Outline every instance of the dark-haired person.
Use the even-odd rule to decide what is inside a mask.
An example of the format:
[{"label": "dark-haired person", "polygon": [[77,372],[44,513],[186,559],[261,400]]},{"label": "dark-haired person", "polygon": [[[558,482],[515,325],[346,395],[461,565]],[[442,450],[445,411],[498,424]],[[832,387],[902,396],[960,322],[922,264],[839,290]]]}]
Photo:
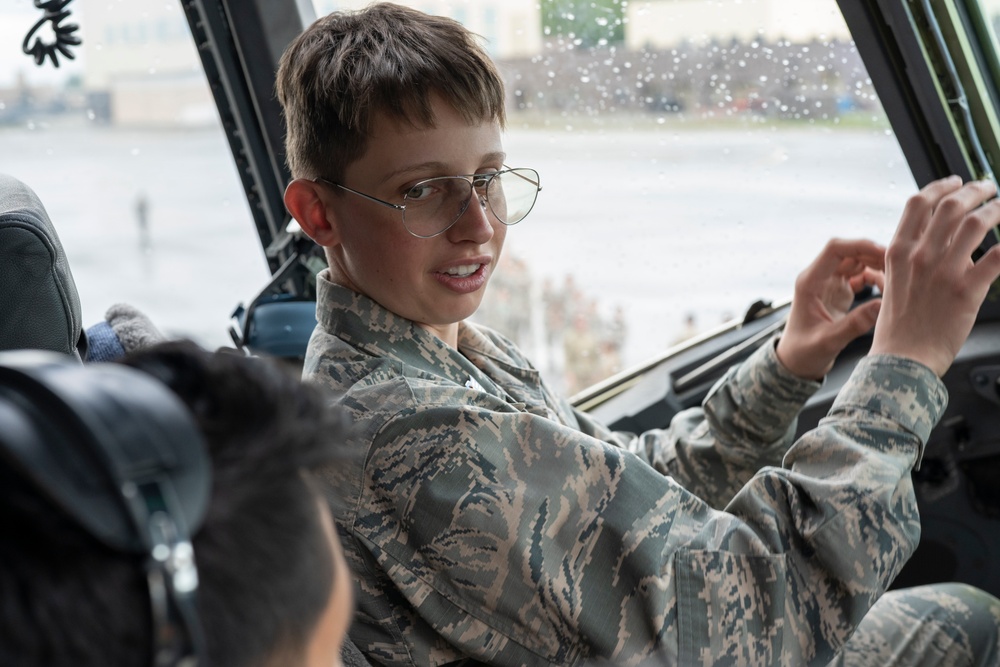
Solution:
[{"label": "dark-haired person", "polygon": [[[208,667],[331,667],[337,664],[351,614],[352,585],[327,507],[306,468],[338,460],[343,420],[327,408],[321,394],[270,362],[227,354],[211,354],[187,343],[166,343],[131,356],[127,363],[154,376],[169,386],[189,408],[206,441],[211,464],[211,493],[204,521],[192,540],[198,575],[197,610],[203,632]],[[153,664],[150,595],[142,558],[111,550],[65,515],[13,466],[0,464],[0,525],[5,529],[0,544],[0,664],[45,667],[145,667]]]},{"label": "dark-haired person", "polygon": [[[990,182],[935,181],[909,200],[889,250],[869,241],[832,241],[799,277],[784,334],[724,377],[698,409],[676,415],[669,430],[617,435],[551,392],[519,350],[500,334],[469,322],[499,261],[507,228],[529,214],[539,188],[539,175],[503,152],[504,90],[498,71],[471,34],[452,20],[381,2],[359,12],[337,12],[317,21],[290,45],[280,63],[277,89],[288,126],[286,150],[293,177],[284,202],[306,233],[325,248],[329,268],[318,275],[317,324],[305,360],[305,376],[329,388],[356,419],[354,464],[324,469],[321,478],[347,496],[336,516],[348,559],[361,586],[352,638],[374,663],[397,665],[574,665],[598,658],[632,666],[651,659],[682,665],[983,664],[997,661],[1000,602],[968,586],[930,587],[882,595],[916,546],[920,524],[909,475],[946,403],[943,375],[968,333],[988,287],[1000,272],[1000,246],[974,264],[969,256],[1000,215]],[[848,341],[875,325],[874,342],[818,428],[792,443],[795,416]],[[850,311],[855,291],[865,284],[884,286],[883,299]],[[592,183],[580,183],[581,193],[602,196]],[[604,256],[594,266],[613,271]]]}]

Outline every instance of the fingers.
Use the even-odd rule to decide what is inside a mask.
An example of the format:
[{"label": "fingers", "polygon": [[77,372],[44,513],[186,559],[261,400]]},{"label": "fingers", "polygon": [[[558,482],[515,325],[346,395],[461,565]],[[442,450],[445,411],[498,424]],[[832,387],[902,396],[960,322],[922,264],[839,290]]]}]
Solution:
[{"label": "fingers", "polygon": [[894,243],[898,241],[915,240],[921,236],[929,221],[930,217],[942,199],[962,187],[961,178],[957,176],[952,176],[931,182],[908,200],[893,239]]},{"label": "fingers", "polygon": [[991,247],[976,263],[970,273],[974,278],[975,281],[981,284],[991,284],[1000,277],[1000,244]]},{"label": "fingers", "polygon": [[[974,210],[996,193],[996,186],[990,181],[974,181],[966,184],[956,191],[942,198],[935,208],[929,227],[926,232],[928,241],[932,247],[944,249],[949,247],[949,242],[955,240],[955,221],[963,220],[968,215],[968,220],[962,222],[962,228],[968,227],[967,223],[975,227],[983,213]],[[981,242],[988,224],[979,235],[974,244],[968,247],[968,254]],[[987,206],[987,217],[993,207]],[[954,248],[965,253],[965,249]]]},{"label": "fingers", "polygon": [[864,239],[851,240],[837,239],[830,239],[813,262],[803,273],[807,280],[822,280],[828,277],[837,275],[850,277],[863,272],[869,267],[877,269],[884,269],[885,253],[885,247],[872,241]]},{"label": "fingers", "polygon": [[857,293],[866,287],[872,286],[877,287],[880,291],[884,290],[885,277],[883,272],[868,268],[865,268],[863,271],[851,276],[849,280],[850,286],[853,292]]},{"label": "fingers", "polygon": [[910,358],[924,364],[940,376],[946,372],[967,337],[991,283],[1000,275],[1000,247],[991,248],[975,263],[971,257],[990,228],[1000,223],[1000,203],[982,203],[998,191],[993,182],[979,181],[960,186],[959,179],[951,178],[932,183],[908,201],[896,235],[887,252],[887,279],[883,295],[884,302],[873,339],[871,352],[893,354]]},{"label": "fingers", "polygon": [[846,345],[859,336],[868,332],[875,326],[882,303],[880,299],[873,299],[853,309],[843,318],[842,347]]},{"label": "fingers", "polygon": [[952,239],[952,245],[955,251],[967,256],[971,254],[982,242],[985,236],[990,229],[1000,224],[1000,200],[995,199],[969,214],[964,222],[955,233]]}]

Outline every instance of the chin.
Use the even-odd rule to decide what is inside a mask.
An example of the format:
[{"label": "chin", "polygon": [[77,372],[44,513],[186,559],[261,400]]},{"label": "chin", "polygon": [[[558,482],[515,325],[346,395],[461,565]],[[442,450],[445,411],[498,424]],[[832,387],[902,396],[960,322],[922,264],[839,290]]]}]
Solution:
[{"label": "chin", "polygon": [[470,300],[463,303],[455,304],[454,307],[449,308],[443,312],[439,311],[437,319],[441,320],[441,324],[455,324],[465,320],[475,314],[481,303],[482,297],[480,294],[474,301]]}]

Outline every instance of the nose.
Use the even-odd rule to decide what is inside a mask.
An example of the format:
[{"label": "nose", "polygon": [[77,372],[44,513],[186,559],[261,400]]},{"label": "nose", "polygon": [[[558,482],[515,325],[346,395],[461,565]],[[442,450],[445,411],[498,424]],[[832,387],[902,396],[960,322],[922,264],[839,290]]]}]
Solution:
[{"label": "nose", "polygon": [[454,225],[447,230],[446,234],[451,242],[472,241],[479,244],[487,242],[492,238],[495,232],[494,224],[500,224],[491,213],[486,197],[473,190],[470,195],[472,199],[464,212]]}]

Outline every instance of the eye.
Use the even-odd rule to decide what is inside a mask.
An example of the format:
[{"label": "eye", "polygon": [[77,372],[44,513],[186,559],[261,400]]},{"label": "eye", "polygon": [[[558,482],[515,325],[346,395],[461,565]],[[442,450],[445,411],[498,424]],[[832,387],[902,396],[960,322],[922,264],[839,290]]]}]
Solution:
[{"label": "eye", "polygon": [[433,197],[439,191],[434,183],[430,181],[423,181],[415,184],[405,191],[404,195],[404,199],[411,202],[416,202],[425,201]]},{"label": "eye", "polygon": [[493,171],[495,172],[480,173],[472,176],[472,185],[477,190],[485,190],[495,176],[499,172]]}]

